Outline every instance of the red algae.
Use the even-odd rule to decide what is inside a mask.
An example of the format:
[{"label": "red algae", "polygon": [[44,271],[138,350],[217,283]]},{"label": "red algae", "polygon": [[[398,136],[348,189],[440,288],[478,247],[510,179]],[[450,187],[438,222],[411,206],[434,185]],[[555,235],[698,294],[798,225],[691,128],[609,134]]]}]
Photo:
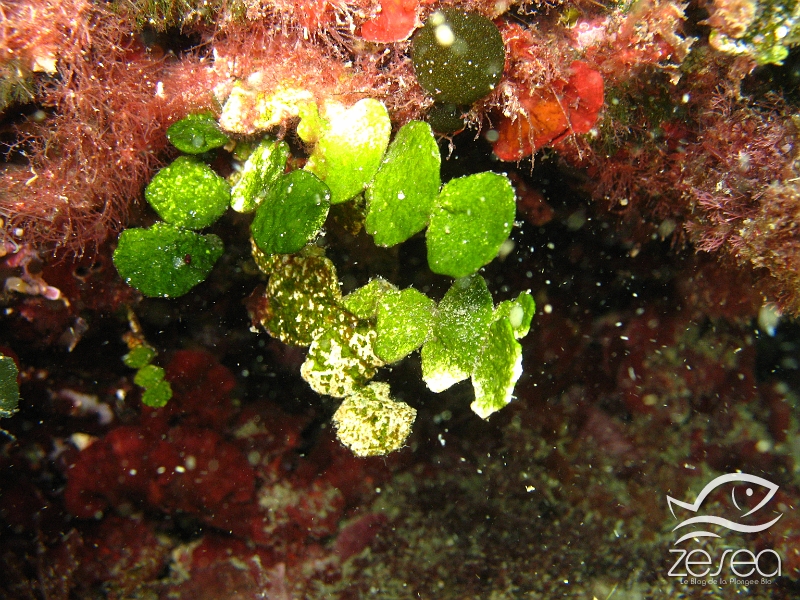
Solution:
[{"label": "red algae", "polygon": [[[667,0],[642,0],[628,5],[377,0],[169,3],[162,14],[149,3],[28,0],[0,5],[0,136],[10,148],[0,171],[1,355],[12,357],[19,370],[20,411],[0,424],[0,597],[19,598],[393,598],[647,597],[794,598],[800,594],[799,331],[800,273],[797,94],[793,88],[796,47],[780,65],[758,66],[754,53],[726,53],[719,32],[750,45],[734,16],[751,19],[747,3],[690,6]],[[129,225],[149,226],[155,217],[140,200],[155,169],[172,159],[165,129],[189,113],[209,111],[234,142],[208,159],[215,171],[235,181],[242,146],[266,135],[287,141],[292,168],[302,166],[312,149],[297,130],[309,106],[374,99],[386,106],[393,130],[426,115],[435,102],[417,83],[407,41],[423,21],[441,7],[474,12],[492,20],[502,34],[506,57],[502,77],[488,96],[454,110],[466,130],[441,143],[443,181],[482,169],[506,172],[515,189],[518,211],[510,240],[481,274],[500,302],[528,288],[537,305],[531,333],[521,346],[525,368],[509,406],[485,421],[468,411],[463,385],[436,396],[420,384],[417,358],[395,363],[382,376],[419,415],[404,448],[385,458],[358,459],[336,439],[329,422],[335,406],[294,374],[306,351],[254,335],[242,300],[260,277],[249,255],[249,217],[227,213],[213,228],[227,251],[205,283],[178,300],[144,299],[121,280],[110,262],[117,233]],[[441,298],[450,283],[426,270],[422,238],[376,251],[352,225],[357,202],[333,210],[320,244],[326,246],[345,294],[377,275]],[[701,512],[755,525],[781,515],[769,529],[736,531],[709,524],[711,535],[679,541],[683,511],[716,477],[741,474],[758,476],[777,488],[762,513],[742,515],[767,497],[768,490],[718,488],[707,496]],[[671,575],[677,548],[709,552],[716,564],[726,548],[781,557],[780,572],[747,582],[722,561],[727,579]],[[143,406],[134,371],[123,363],[131,309],[141,321],[141,339],[159,351],[151,366],[163,369],[174,395],[162,409]],[[268,311],[268,299],[253,294],[252,313]]]},{"label": "red algae", "polygon": [[380,6],[380,13],[374,18],[363,23],[361,27],[361,36],[365,41],[387,43],[402,41],[409,37],[419,24],[417,13],[419,9],[419,0],[384,0]]}]

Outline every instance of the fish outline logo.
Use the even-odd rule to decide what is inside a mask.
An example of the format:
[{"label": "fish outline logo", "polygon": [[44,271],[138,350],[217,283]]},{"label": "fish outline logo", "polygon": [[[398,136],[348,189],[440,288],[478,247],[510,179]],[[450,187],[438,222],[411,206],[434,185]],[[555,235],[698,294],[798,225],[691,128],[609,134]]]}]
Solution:
[{"label": "fish outline logo", "polygon": [[[732,482],[758,484],[769,490],[765,496],[756,506],[739,518],[744,518],[756,512],[762,508],[772,499],[779,488],[779,486],[761,477],[745,473],[730,473],[717,477],[707,484],[700,492],[693,503],[684,502],[667,496],[668,504],[673,517],[677,519],[674,509],[675,505],[695,513],[699,510],[707,496],[721,485]],[[768,522],[755,525],[747,525],[716,516],[696,516],[684,520],[674,527],[672,531],[676,531],[683,527],[698,524],[713,524],[741,533],[755,533],[766,530],[777,522],[784,514],[780,514],[775,518]],[[719,535],[709,531],[693,531],[680,537],[673,545],[677,545],[689,538],[708,537],[720,537]],[[736,500],[736,486],[731,490],[731,497],[734,505],[737,509],[742,510]],[[747,487],[746,494],[750,497],[753,493],[752,488]]]}]

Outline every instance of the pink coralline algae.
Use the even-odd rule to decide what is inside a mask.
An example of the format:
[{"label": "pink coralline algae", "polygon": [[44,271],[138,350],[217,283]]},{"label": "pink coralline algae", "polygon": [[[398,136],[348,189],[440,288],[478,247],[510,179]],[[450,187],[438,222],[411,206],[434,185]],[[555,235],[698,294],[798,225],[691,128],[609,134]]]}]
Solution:
[{"label": "pink coralline algae", "polygon": [[[112,510],[154,510],[173,517],[192,518],[210,528],[271,549],[285,552],[309,538],[318,539],[334,534],[345,511],[366,489],[362,464],[337,443],[323,443],[312,457],[313,463],[301,462],[288,478],[283,469],[299,439],[292,426],[293,419],[274,408],[264,407],[257,413],[250,411],[239,414],[229,398],[234,382],[230,372],[203,352],[177,351],[166,370],[175,395],[165,409],[144,409],[138,424],[118,426],[80,452],[67,469],[67,484],[64,494],[65,507],[74,517],[100,520]],[[353,479],[363,473],[363,482],[353,486]],[[347,542],[342,547],[351,547],[355,542]]]},{"label": "pink coralline algae", "polygon": [[255,473],[243,454],[212,431],[178,427],[169,428],[163,440],[160,431],[122,425],[85,450],[70,471],[65,497],[68,510],[77,517],[100,517],[109,506],[118,506],[125,502],[136,504],[141,502],[169,513],[181,512],[197,516],[215,526],[228,529],[236,521],[221,511],[223,506],[230,511],[252,500],[255,487]]}]

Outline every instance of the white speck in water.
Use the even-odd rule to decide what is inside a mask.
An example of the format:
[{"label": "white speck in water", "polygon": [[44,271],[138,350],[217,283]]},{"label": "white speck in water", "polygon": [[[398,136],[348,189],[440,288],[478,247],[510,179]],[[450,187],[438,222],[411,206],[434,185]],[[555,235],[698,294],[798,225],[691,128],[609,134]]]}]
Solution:
[{"label": "white speck in water", "polygon": [[502,260],[506,258],[514,249],[516,245],[514,241],[510,239],[506,239],[501,245],[498,251],[498,257]]},{"label": "white speck in water", "polygon": [[758,323],[761,329],[771,337],[775,335],[778,324],[782,315],[779,309],[774,304],[765,304],[760,310],[758,316]]}]

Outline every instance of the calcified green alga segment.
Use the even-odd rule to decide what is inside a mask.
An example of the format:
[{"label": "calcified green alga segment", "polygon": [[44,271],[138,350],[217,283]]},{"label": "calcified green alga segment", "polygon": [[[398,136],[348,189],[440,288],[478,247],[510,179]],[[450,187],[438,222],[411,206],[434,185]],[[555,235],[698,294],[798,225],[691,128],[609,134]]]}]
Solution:
[{"label": "calcified green alga segment", "polygon": [[134,378],[134,383],[140,387],[147,388],[152,386],[159,382],[164,380],[165,376],[165,372],[163,368],[152,364],[148,364],[140,368],[137,372]]},{"label": "calcified green alga segment", "polygon": [[516,299],[502,302],[495,309],[493,320],[498,320],[504,317],[508,318],[513,330],[516,339],[520,339],[526,336],[529,332],[533,317],[535,313],[535,302],[529,291],[520,293]]},{"label": "calcified green alga segment", "polygon": [[507,178],[492,172],[484,172],[451,180],[443,186],[432,213],[427,233],[427,246],[429,266],[433,272],[457,278],[472,274],[495,258],[502,244],[507,239],[513,225],[516,211],[515,192]]},{"label": "calcified green alga segment", "polygon": [[355,290],[343,298],[342,303],[344,308],[360,319],[374,319],[378,313],[378,303],[386,294],[398,291],[396,286],[381,277],[376,277],[360,288]]},{"label": "calcified green alga segment", "polygon": [[416,410],[403,402],[396,401],[391,398],[388,384],[376,382],[354,392],[344,400],[332,418],[339,439],[357,456],[364,457],[385,455],[402,448],[411,432],[416,415]]},{"label": "calcified green alga segment", "polygon": [[522,347],[516,340],[514,330],[508,318],[504,317],[493,323],[490,327],[472,377],[475,399],[471,404],[471,409],[480,417],[485,419],[493,413],[507,405],[512,400],[514,387],[522,372]]},{"label": "calcified green alga segment", "polygon": [[423,345],[421,352],[421,359],[422,377],[428,388],[435,393],[439,393],[449,388],[453,385],[468,378],[471,374],[459,367],[459,362],[454,354],[450,352],[444,344],[436,339],[431,339]]},{"label": "calcified green alga segment", "polygon": [[165,380],[162,380],[145,389],[142,395],[142,403],[152,408],[159,408],[165,406],[171,398],[173,393],[169,382]]},{"label": "calcified green alga segment", "polygon": [[227,210],[230,200],[230,185],[207,165],[194,158],[183,156],[176,159],[173,163],[159,171],[145,189],[145,198],[164,221],[173,225],[189,229],[201,229],[212,224]]},{"label": "calcified green alga segment", "polygon": [[376,355],[373,348],[376,334],[374,330],[365,324],[354,325],[342,324],[327,329],[314,339],[310,346],[306,360],[301,367],[301,376],[317,393],[338,397],[348,396],[366,384],[376,373],[378,368],[384,364]]},{"label": "calcified green alga segment", "polygon": [[130,368],[139,369],[151,363],[153,359],[157,356],[157,351],[149,345],[143,344],[133,348],[126,354],[122,358],[124,364]]},{"label": "calcified green alga segment", "polygon": [[166,134],[169,141],[182,152],[189,154],[199,154],[225,145],[230,139],[222,133],[214,116],[209,113],[190,114],[167,128]]},{"label": "calcified green alga segment", "polygon": [[391,132],[391,122],[386,108],[380,101],[366,98],[347,108],[335,102],[330,102],[325,105],[321,120],[310,116],[305,118],[298,129],[307,140],[317,138],[316,144],[305,168],[316,175],[328,185],[331,191],[331,204],[337,204],[349,200],[362,192],[373,178],[377,171],[388,145]]},{"label": "calcified green alga segment", "polygon": [[231,191],[231,207],[238,212],[250,212],[256,209],[257,205],[262,201],[276,180],[283,174],[289,154],[289,146],[284,142],[266,138],[259,143],[244,163],[238,178]]},{"label": "calcified green alga segment", "polygon": [[12,416],[18,409],[19,398],[18,371],[16,364],[13,358],[0,354],[0,418],[7,418]]},{"label": "calcified green alga segment", "polygon": [[341,293],[335,267],[318,249],[309,248],[299,255],[280,255],[262,256],[259,265],[266,264],[270,277],[265,294],[269,306],[260,317],[261,324],[269,334],[287,344],[307,346],[329,329],[335,326],[355,324],[356,319],[340,307]]},{"label": "calcified green alga segment", "polygon": [[411,287],[400,291],[385,294],[378,302],[375,351],[380,358],[387,363],[397,362],[421,346],[430,333],[434,320],[435,302],[420,292]]},{"label": "calcified green alga segment", "polygon": [[367,208],[365,226],[368,233],[373,236],[377,245],[389,247],[404,241],[425,228],[440,188],[440,167],[441,159],[439,149],[430,127],[427,123],[412,121],[399,130],[391,144],[375,177],[366,192]]},{"label": "calcified green alga segment", "polygon": [[493,308],[493,301],[484,279],[477,275],[456,280],[438,305],[433,331],[434,337],[441,342],[450,353],[461,370],[471,372],[481,352],[481,343],[492,320]]},{"label": "calcified green alga segment", "polygon": [[221,240],[214,234],[204,235],[175,227],[166,223],[158,222],[149,229],[133,228],[123,231],[113,256],[114,263],[121,277],[130,285],[149,297],[177,297],[186,293],[193,287],[205,279],[224,250]]},{"label": "calcified green alga segment", "polygon": [[272,183],[262,202],[258,206],[251,227],[252,238],[255,243],[265,254],[288,254],[298,252],[310,241],[317,236],[325,221],[330,205],[330,190],[321,180],[311,173],[301,170],[296,170],[280,177]]}]

